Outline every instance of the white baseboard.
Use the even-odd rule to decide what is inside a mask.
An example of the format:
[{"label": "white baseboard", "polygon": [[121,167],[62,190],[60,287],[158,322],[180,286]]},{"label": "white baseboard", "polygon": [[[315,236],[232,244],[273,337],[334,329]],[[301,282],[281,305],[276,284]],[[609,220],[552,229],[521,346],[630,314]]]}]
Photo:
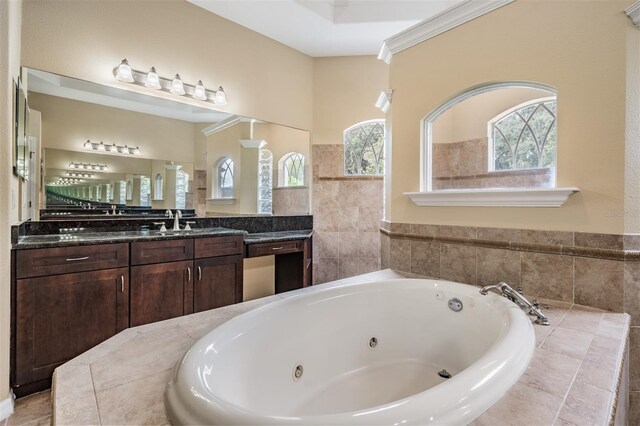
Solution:
[{"label": "white baseboard", "polygon": [[0,423],[6,419],[14,413],[14,401],[15,397],[12,390],[9,395],[4,401],[0,401]]}]

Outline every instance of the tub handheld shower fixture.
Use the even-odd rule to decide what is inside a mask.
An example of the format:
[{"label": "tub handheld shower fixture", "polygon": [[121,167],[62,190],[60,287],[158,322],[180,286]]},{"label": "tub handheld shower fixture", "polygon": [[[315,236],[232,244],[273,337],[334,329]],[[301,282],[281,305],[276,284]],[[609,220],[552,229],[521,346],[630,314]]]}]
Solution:
[{"label": "tub handheld shower fixture", "polygon": [[501,281],[500,283],[483,287],[479,292],[483,295],[487,295],[490,290],[496,290],[500,292],[499,294],[507,298],[521,307],[529,310],[528,314],[536,316],[535,323],[546,326],[550,325],[550,321],[548,319],[542,312],[540,308],[549,308],[548,305],[541,305],[538,301],[534,300],[534,303],[529,302],[522,294],[522,292],[515,290],[507,284]]}]

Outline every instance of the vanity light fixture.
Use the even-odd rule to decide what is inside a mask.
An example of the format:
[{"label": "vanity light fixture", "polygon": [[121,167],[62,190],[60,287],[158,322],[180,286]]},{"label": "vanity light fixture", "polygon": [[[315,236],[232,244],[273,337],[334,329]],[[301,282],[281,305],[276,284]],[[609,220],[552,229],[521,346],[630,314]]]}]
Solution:
[{"label": "vanity light fixture", "polygon": [[198,82],[195,87],[193,95],[194,98],[200,100],[207,100],[207,97],[205,89],[203,84],[201,80],[198,80]]},{"label": "vanity light fixture", "polygon": [[147,73],[133,69],[129,65],[127,60],[123,59],[121,63],[113,69],[113,74],[118,81],[126,82],[174,94],[180,96],[188,96],[198,100],[208,102],[217,105],[227,105],[226,95],[221,85],[217,90],[207,90],[200,79],[195,86],[183,82],[177,73],[173,79],[164,78],[158,75],[153,66]]},{"label": "vanity light fixture", "polygon": [[140,155],[141,153],[139,147],[128,147],[127,145],[121,146],[115,144],[105,144],[101,141],[100,143],[94,143],[88,140],[83,145],[85,149],[102,152],[107,152],[126,155]]},{"label": "vanity light fixture", "polygon": [[84,182],[84,180],[83,179],[71,178],[64,178],[60,177],[59,179],[58,177],[58,182],[65,183],[75,183]]},{"label": "vanity light fixture", "polygon": [[66,171],[65,174],[66,176],[80,178],[93,178],[94,176],[95,175],[91,173],[73,172]]},{"label": "vanity light fixture", "polygon": [[115,75],[117,80],[124,82],[133,83],[134,79],[131,67],[129,65],[127,60],[123,59],[119,66],[116,68]]},{"label": "vanity light fixture", "polygon": [[151,67],[151,68],[147,74],[147,79],[145,85],[147,88],[156,89],[160,89],[162,88],[160,84],[159,77],[155,69],[155,67]]},{"label": "vanity light fixture", "polygon": [[171,93],[177,95],[181,96],[186,94],[185,93],[184,86],[179,74],[176,74],[172,82],[171,89],[170,88]]},{"label": "vanity light fixture", "polygon": [[100,164],[82,163],[72,162],[70,163],[69,164],[69,168],[73,169],[94,170],[98,170],[103,171],[109,168],[106,164]]}]

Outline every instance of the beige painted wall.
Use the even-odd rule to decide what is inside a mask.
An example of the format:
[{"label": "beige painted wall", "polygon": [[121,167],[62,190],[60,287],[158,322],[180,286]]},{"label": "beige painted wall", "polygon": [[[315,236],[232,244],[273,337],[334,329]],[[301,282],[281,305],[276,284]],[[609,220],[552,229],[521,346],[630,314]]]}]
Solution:
[{"label": "beige painted wall", "polygon": [[[573,2],[547,2],[520,0],[395,55],[390,66],[390,86],[394,91],[392,108],[387,125],[393,129],[390,190],[385,217],[391,221],[403,222],[601,232],[638,232],[638,210],[623,214],[626,205],[637,199],[637,183],[631,194],[625,195],[625,149],[638,142],[630,138],[625,119],[629,105],[633,114],[638,115],[637,104],[626,98],[626,86],[637,84],[638,70],[630,66],[628,53],[640,50],[637,32],[623,12],[633,1],[580,2],[580,8]],[[403,192],[420,190],[420,120],[452,96],[478,84],[506,80],[540,81],[558,89],[558,186],[577,186],[582,190],[560,208],[428,208],[415,206]],[[532,33],[538,45],[532,47]]]},{"label": "beige painted wall", "polygon": [[[158,159],[186,162],[194,162],[194,123],[89,103],[31,92],[29,96],[29,105],[42,113],[43,145],[48,148],[81,151],[86,140],[108,144],[126,145],[130,147],[140,146],[141,154],[135,158]],[[118,155],[102,154],[103,162]]]},{"label": "beige painted wall", "polygon": [[0,195],[0,263],[0,401],[4,401],[8,397],[9,387],[9,379],[10,299],[10,226],[18,219],[17,198],[19,187],[17,179],[13,175],[12,167],[13,115],[13,81],[18,78],[20,71],[20,56],[21,44],[20,39],[22,6],[20,0],[8,2],[0,2],[0,165]]},{"label": "beige painted wall", "polygon": [[312,144],[335,144],[342,143],[343,131],[354,124],[367,120],[384,118],[384,114],[373,106],[381,90],[389,88],[389,67],[383,62],[371,56],[314,58],[313,123]]},{"label": "beige painted wall", "polygon": [[[150,91],[145,88],[117,82],[112,75],[112,69],[126,56],[133,68],[145,71],[154,65],[162,76],[172,76],[179,72],[184,82],[193,83],[201,78],[207,87],[214,88],[220,85],[224,87],[229,104],[222,109],[228,112],[310,130],[312,121],[313,60],[308,56],[202,9],[183,0],[150,4],[144,1],[122,2],[106,1],[94,2],[25,0],[24,7],[22,65],[33,68],[104,84],[175,99],[173,95]],[[278,100],[275,108],[274,99]]]}]

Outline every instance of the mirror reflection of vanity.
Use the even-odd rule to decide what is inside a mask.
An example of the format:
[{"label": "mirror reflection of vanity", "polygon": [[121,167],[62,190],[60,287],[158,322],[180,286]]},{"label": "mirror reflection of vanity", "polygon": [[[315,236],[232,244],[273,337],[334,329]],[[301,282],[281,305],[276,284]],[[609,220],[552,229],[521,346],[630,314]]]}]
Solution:
[{"label": "mirror reflection of vanity", "polygon": [[199,216],[255,215],[292,215],[309,213],[309,134],[305,131],[217,111],[204,106],[196,106],[26,68],[29,108],[39,114],[40,119],[29,128],[41,138],[42,174],[39,202],[40,209],[64,209],[68,200],[72,203],[66,209],[99,208],[117,206],[116,211],[164,211],[168,209],[192,210]]}]

